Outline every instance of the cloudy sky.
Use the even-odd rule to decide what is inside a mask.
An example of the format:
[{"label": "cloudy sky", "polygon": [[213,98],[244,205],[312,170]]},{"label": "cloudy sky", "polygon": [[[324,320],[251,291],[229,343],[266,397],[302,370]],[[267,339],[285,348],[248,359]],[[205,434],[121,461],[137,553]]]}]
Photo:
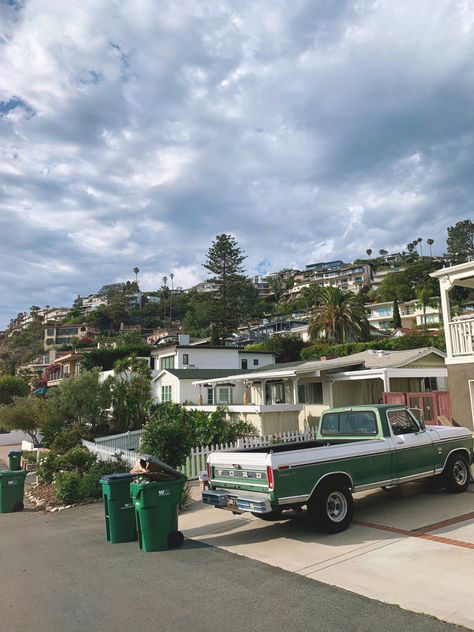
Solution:
[{"label": "cloudy sky", "polygon": [[14,315],[33,304],[70,305],[77,293],[88,294],[109,282],[133,278],[132,267],[139,266],[142,289],[157,289],[164,274],[175,273],[175,285],[186,287],[206,277],[201,265],[212,238],[220,232],[232,232],[246,252],[249,274],[335,258],[350,260],[365,253],[366,248],[396,250],[417,237],[435,239],[434,252],[444,252],[447,226],[474,215],[474,3],[468,0],[193,0],[73,0],[0,0],[0,328]]}]

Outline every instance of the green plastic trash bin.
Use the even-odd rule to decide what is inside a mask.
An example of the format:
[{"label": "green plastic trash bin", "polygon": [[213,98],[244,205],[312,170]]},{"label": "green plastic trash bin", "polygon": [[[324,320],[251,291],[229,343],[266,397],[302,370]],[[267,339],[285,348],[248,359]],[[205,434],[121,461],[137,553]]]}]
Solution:
[{"label": "green plastic trash bin", "polygon": [[113,543],[120,543],[133,541],[137,539],[134,506],[130,496],[130,484],[132,480],[132,475],[128,473],[118,473],[110,475],[102,476],[100,480],[104,504],[106,531],[107,540]]},{"label": "green plastic trash bin", "polygon": [[17,471],[0,471],[0,513],[6,513],[22,511],[24,507],[23,499],[24,493],[24,485],[27,472],[23,470]]},{"label": "green plastic trash bin", "polygon": [[146,552],[161,551],[181,546],[184,540],[182,533],[178,531],[178,508],[182,495],[185,477],[168,480],[151,480],[144,477],[140,477],[130,484],[130,490],[134,503],[139,547]]},{"label": "green plastic trash bin", "polygon": [[21,470],[21,461],[22,451],[13,450],[8,453],[9,463],[9,470],[12,471],[16,471]]}]

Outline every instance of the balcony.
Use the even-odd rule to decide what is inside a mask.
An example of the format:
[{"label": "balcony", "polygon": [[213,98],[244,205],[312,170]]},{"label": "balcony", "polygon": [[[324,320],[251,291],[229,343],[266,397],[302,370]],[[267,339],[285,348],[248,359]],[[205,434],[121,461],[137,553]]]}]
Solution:
[{"label": "balcony", "polygon": [[470,318],[462,318],[448,323],[448,328],[451,345],[451,351],[452,357],[457,357],[474,356],[474,317]]}]

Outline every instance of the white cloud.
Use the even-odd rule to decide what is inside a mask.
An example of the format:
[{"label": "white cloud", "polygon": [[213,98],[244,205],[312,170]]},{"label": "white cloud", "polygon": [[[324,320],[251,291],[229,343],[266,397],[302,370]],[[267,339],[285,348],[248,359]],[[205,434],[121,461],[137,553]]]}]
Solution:
[{"label": "white cloud", "polygon": [[177,286],[191,285],[205,277],[201,264],[212,238],[219,232],[233,232],[247,252],[249,272],[259,271],[263,260],[275,267],[303,266],[310,261],[361,256],[367,247],[395,249],[418,235],[435,239],[435,252],[443,252],[446,226],[472,214],[473,92],[474,8],[462,0],[415,3],[410,0],[319,1],[299,0],[289,3],[198,0],[183,2],[139,0],[69,3],[27,0],[23,3],[0,4],[2,72],[0,76],[0,268],[9,272],[2,275],[1,323],[30,303],[69,303],[78,292],[87,293],[112,280],[129,278],[131,269],[138,264],[143,282],[155,288],[163,275],[175,270]]}]

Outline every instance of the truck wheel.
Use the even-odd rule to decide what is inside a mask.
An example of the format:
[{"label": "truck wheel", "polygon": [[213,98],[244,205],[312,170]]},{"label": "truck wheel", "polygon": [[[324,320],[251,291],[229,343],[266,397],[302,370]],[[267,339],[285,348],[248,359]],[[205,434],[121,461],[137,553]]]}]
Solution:
[{"label": "truck wheel", "polygon": [[348,487],[343,482],[328,482],[321,485],[316,489],[308,503],[308,510],[309,518],[313,525],[319,530],[325,533],[332,534],[346,530],[352,521],[354,509],[353,497]]},{"label": "truck wheel", "polygon": [[467,490],[469,485],[470,473],[468,459],[462,454],[453,454],[448,460],[442,475],[444,484],[448,492],[453,493],[461,493]]},{"label": "truck wheel", "polygon": [[274,521],[282,519],[282,509],[276,509],[264,514],[263,514],[251,512],[252,515],[262,520],[267,521]]}]

